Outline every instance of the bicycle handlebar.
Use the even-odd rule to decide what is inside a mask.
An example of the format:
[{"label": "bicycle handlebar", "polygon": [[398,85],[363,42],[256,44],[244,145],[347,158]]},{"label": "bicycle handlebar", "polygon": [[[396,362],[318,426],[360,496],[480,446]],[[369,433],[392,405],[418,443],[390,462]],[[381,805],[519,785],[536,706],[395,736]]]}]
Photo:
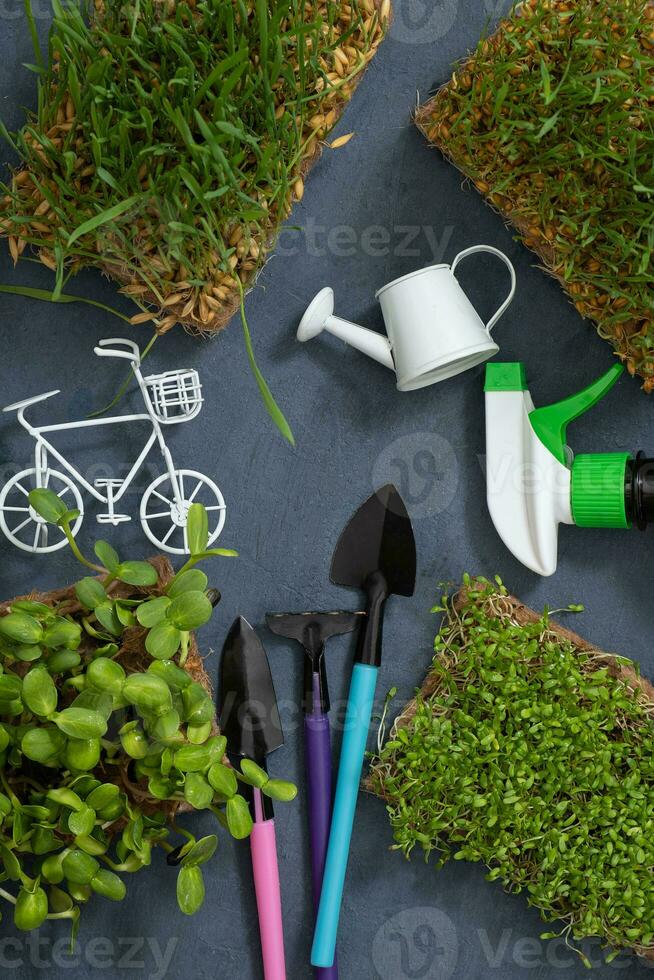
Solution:
[{"label": "bicycle handlebar", "polygon": [[[94,353],[100,357],[116,357],[129,360],[138,367],[140,364],[140,350],[137,344],[133,341],[122,338],[109,338],[98,341],[98,345],[94,349]],[[122,345],[130,349],[128,350],[120,350],[108,345]]]}]

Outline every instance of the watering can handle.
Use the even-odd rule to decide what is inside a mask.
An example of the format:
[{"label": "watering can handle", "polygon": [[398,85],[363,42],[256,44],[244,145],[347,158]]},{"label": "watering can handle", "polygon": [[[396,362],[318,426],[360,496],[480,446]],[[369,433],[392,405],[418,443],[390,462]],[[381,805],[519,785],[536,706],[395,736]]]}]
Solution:
[{"label": "watering can handle", "polygon": [[516,275],[515,270],[511,262],[505,254],[498,249],[491,246],[483,245],[477,245],[468,248],[460,252],[455,258],[450,269],[454,275],[458,263],[463,259],[473,254],[485,252],[495,255],[503,261],[509,269],[511,280],[511,288],[508,296],[486,325],[486,329],[489,334],[494,326],[509,306],[514,296],[516,288]]}]

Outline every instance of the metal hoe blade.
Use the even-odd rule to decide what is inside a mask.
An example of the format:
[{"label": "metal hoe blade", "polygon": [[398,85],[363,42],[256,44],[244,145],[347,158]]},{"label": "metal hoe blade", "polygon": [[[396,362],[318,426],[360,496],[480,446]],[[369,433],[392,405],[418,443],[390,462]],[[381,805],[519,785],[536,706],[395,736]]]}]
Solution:
[{"label": "metal hoe blade", "polygon": [[365,618],[365,613],[339,612],[317,612],[268,614],[266,619],[269,629],[277,635],[296,641],[304,650],[304,693],[303,708],[306,714],[322,713],[327,714],[330,709],[329,695],[324,653],[326,641],[331,637],[352,632]]},{"label": "metal hoe blade", "polygon": [[313,612],[268,614],[266,618],[267,625],[273,633],[298,642],[311,658],[321,651],[326,641],[333,636],[348,633],[354,630],[360,621],[360,617],[366,614],[337,611],[335,612]]}]

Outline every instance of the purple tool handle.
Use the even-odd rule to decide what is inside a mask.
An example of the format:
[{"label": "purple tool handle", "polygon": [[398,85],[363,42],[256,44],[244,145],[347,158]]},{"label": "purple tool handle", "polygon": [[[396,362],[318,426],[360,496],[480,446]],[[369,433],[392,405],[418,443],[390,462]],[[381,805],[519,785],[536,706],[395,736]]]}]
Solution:
[{"label": "purple tool handle", "polygon": [[[332,804],[332,762],[329,717],[325,714],[317,713],[305,715],[305,738],[311,855],[314,905],[317,911],[320,898],[325,860],[330,831]],[[338,980],[338,970],[336,960],[332,966],[327,968],[315,968],[316,980]]]}]

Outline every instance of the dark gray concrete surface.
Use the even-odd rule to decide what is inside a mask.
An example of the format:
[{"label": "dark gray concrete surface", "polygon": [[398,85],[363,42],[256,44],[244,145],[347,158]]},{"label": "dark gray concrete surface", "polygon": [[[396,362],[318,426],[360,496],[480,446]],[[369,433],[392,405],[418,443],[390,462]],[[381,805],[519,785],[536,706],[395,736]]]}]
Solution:
[{"label": "dark gray concrete surface", "polygon": [[[379,329],[381,320],[373,292],[391,278],[433,261],[451,260],[457,250],[482,241],[506,250],[520,277],[515,303],[495,331],[506,359],[526,361],[535,403],[546,403],[579,389],[609,367],[611,352],[496,216],[410,124],[411,107],[448,77],[450,66],[508,6],[506,0],[398,0],[394,26],[337,130],[357,134],[345,149],[324,154],[290,223],[303,229],[288,233],[248,299],[247,308],[261,367],[295,429],[297,449],[287,447],[268,420],[249,372],[238,321],[213,342],[200,342],[177,330],[156,344],[148,363],[151,371],[186,365],[200,369],[207,402],[195,423],[169,431],[173,457],[215,476],[230,506],[222,543],[240,549],[239,560],[214,562],[209,574],[225,595],[214,622],[200,637],[212,672],[227,626],[239,612],[259,626],[268,648],[287,731],[286,745],[272,761],[272,772],[303,782],[302,747],[296,706],[301,688],[301,657],[262,627],[266,611],[351,605],[354,595],[330,585],[327,571],[337,535],[354,508],[381,482],[396,480],[414,517],[419,559],[416,597],[391,601],[388,610],[380,691],[398,685],[398,709],[424,677],[437,620],[429,611],[442,581],[458,582],[463,572],[501,574],[510,589],[535,607],[585,603],[573,626],[604,648],[634,656],[651,675],[651,537],[638,533],[562,529],[559,572],[547,581],[521,567],[501,545],[485,509],[482,368],[420,392],[397,393],[390,373],[328,337],[301,348],[293,335],[306,303],[323,284],[334,286],[338,313]],[[561,943],[547,944],[537,938],[544,927],[523,896],[505,894],[474,865],[452,864],[441,871],[395,854],[383,804],[361,796],[339,938],[343,980],[481,980],[587,976],[584,966]],[[7,914],[0,928],[0,976],[152,977],[254,980],[262,976],[248,848],[221,835],[219,851],[208,872],[206,905],[194,919],[182,918],[175,905],[175,876],[159,859],[129,882],[129,898],[118,906],[98,899],[84,910],[76,958],[65,957],[62,929],[50,922],[35,941],[15,934]],[[99,362],[91,351],[98,338],[125,333],[121,322],[92,308],[58,307],[2,295],[2,404],[58,386],[64,394],[32,412],[40,422],[82,415],[110,398],[125,373],[120,362]],[[307,979],[311,929],[305,802],[302,790],[297,804],[277,809],[289,979]],[[604,402],[570,428],[571,444],[579,451],[653,448],[652,402],[626,377]],[[0,0],[0,116],[11,129],[34,102],[34,77],[20,65],[33,59],[20,0]],[[73,580],[79,568],[66,550],[42,560],[24,556],[0,540],[0,594],[8,595]],[[494,310],[506,288],[505,272],[491,259],[480,259],[461,274],[481,312]],[[2,478],[29,462],[30,441],[8,415],[0,420]],[[345,697],[352,646],[347,638],[333,641],[327,654],[334,704]],[[91,467],[100,455],[118,469],[133,447],[106,433],[95,447],[75,446],[82,467]],[[25,262],[14,272],[4,244],[0,250],[0,282],[49,285],[47,270]],[[78,277],[69,290],[127,309],[110,283],[90,271]],[[123,553],[150,553],[136,521],[111,535]],[[646,968],[625,957],[595,970],[597,978],[646,976]],[[426,480],[418,465],[423,449],[438,456],[437,480]],[[101,534],[92,506],[79,540],[87,547]],[[201,815],[192,821],[197,832],[212,832],[213,820]],[[38,27],[47,29],[47,0],[37,0]],[[370,232],[381,225],[384,244]],[[146,342],[147,328],[133,333]]]}]

